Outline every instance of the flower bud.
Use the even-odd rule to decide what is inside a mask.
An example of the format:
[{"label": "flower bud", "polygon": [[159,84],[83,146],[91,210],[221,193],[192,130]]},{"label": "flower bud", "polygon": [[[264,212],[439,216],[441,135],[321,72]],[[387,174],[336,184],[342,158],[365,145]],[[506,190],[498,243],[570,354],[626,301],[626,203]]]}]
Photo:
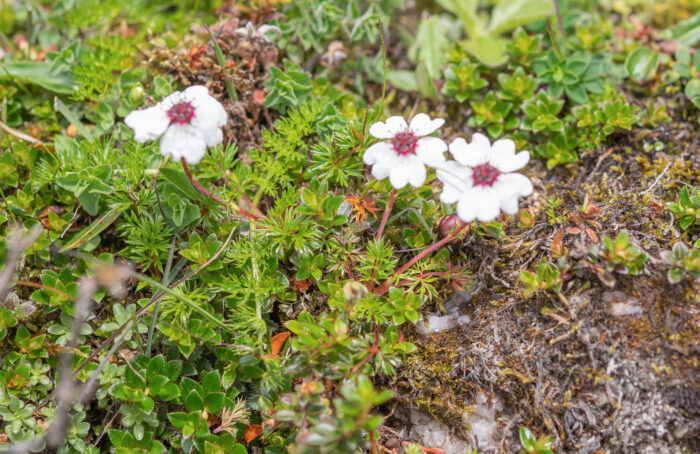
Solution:
[{"label": "flower bud", "polygon": [[130,90],[129,95],[129,99],[130,103],[134,106],[138,106],[143,102],[145,95],[145,91],[141,85],[136,85]]},{"label": "flower bud", "polygon": [[350,302],[358,300],[366,296],[368,292],[367,288],[361,283],[357,281],[352,280],[345,283],[343,287],[343,295],[346,301]]},{"label": "flower bud", "polygon": [[438,221],[438,230],[441,237],[447,237],[455,229],[460,227],[466,223],[460,219],[456,213],[448,216],[441,217]]}]

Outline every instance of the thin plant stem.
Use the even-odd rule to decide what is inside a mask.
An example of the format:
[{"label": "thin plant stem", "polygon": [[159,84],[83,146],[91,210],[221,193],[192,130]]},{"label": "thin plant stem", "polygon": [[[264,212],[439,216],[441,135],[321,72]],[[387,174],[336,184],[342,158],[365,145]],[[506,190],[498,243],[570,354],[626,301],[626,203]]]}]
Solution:
[{"label": "thin plant stem", "polygon": [[559,5],[559,0],[553,0],[553,3],[558,23],[558,27],[560,32],[563,44],[566,45],[566,41],[565,32],[563,21],[560,8]]},{"label": "thin plant stem", "polygon": [[399,276],[421,259],[433,251],[452,241],[461,231],[470,226],[470,224],[465,223],[459,227],[446,237],[425,249],[415,256],[408,262],[395,272],[393,276],[383,283],[374,294],[381,295],[388,291],[389,286],[393,279]]},{"label": "thin plant stem", "polygon": [[547,17],[546,22],[548,34],[552,43],[553,49],[555,53],[559,59],[563,59],[564,58],[563,53],[560,47],[552,29],[550,20]]},{"label": "thin plant stem", "polygon": [[222,203],[225,201],[205,188],[199,183],[194,178],[191,173],[184,157],[182,157],[181,162],[186,175],[194,187],[202,193],[216,201]]},{"label": "thin plant stem", "polygon": [[346,378],[351,376],[360,370],[362,366],[363,366],[372,359],[375,354],[379,351],[378,347],[379,339],[379,331],[377,323],[373,320],[374,341],[372,346],[369,349],[368,355],[364,358],[356,365],[353,368],[348,374]]},{"label": "thin plant stem", "polygon": [[[161,300],[160,299],[156,302],[148,332],[147,340],[146,355],[150,357],[151,356],[153,335],[159,312]],[[176,232],[172,240],[166,265],[161,281],[163,285],[168,285],[170,280],[171,267],[173,261],[176,242],[178,237]]]},{"label": "thin plant stem", "polygon": [[397,191],[395,188],[388,203],[385,210],[376,238],[377,242],[381,237],[386,225],[397,195]]}]

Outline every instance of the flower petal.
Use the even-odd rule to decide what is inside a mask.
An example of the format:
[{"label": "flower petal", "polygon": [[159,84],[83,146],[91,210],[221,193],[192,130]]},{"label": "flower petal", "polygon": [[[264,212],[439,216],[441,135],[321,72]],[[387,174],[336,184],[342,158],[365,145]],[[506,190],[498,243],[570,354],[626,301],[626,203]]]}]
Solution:
[{"label": "flower petal", "polygon": [[475,187],[473,187],[462,193],[462,194],[457,205],[457,214],[460,219],[465,222],[472,222],[476,218],[477,214],[480,209],[483,202],[482,195],[480,189]]},{"label": "flower petal", "polygon": [[440,196],[440,200],[444,203],[452,204],[458,201],[463,193],[469,191],[472,187],[471,168],[462,165],[454,161],[448,161],[436,168],[436,175],[439,180],[443,182],[443,191]]},{"label": "flower petal", "polygon": [[425,137],[418,140],[416,144],[416,154],[424,164],[431,166],[436,166],[445,162],[444,152],[448,149],[447,144],[441,139],[434,137]]},{"label": "flower petal", "polygon": [[221,127],[225,125],[227,121],[227,114],[222,104],[210,95],[204,86],[192,86],[185,90],[185,95],[195,109],[194,115],[191,124],[197,128],[203,133],[210,133],[213,129]]},{"label": "flower petal", "polygon": [[500,139],[494,143],[491,149],[490,162],[502,172],[512,172],[521,168],[529,162],[530,156],[528,151],[522,151],[516,155],[515,150],[515,143],[509,139]]},{"label": "flower petal", "polygon": [[438,129],[444,124],[445,120],[440,118],[438,118],[431,120],[427,114],[423,113],[420,113],[413,117],[410,123],[409,130],[417,136],[424,136],[428,135],[432,133]]},{"label": "flower petal", "polygon": [[170,121],[161,105],[157,105],[150,108],[134,111],[128,114],[124,120],[125,124],[134,131],[134,139],[138,142],[142,143],[147,141],[154,140],[164,133],[168,127]]},{"label": "flower petal", "polygon": [[425,181],[427,174],[424,165],[417,156],[413,155],[398,157],[394,161],[394,165],[391,167],[389,176],[390,182],[395,189],[400,189],[410,182],[412,186],[417,187],[421,186]]},{"label": "flower petal", "polygon": [[200,130],[200,134],[201,134],[205,141],[207,146],[214,146],[220,144],[223,140],[223,133],[220,127],[213,128],[204,130]]},{"label": "flower petal", "polygon": [[390,144],[386,142],[379,142],[374,144],[367,148],[363,156],[364,163],[368,165],[372,165],[381,161],[392,159],[397,155]]},{"label": "flower petal", "polygon": [[394,167],[397,156],[390,144],[386,142],[379,142],[369,147],[362,156],[365,163],[372,166],[371,173],[375,178],[380,180],[388,177],[391,170]]},{"label": "flower petal", "polygon": [[425,183],[427,176],[427,171],[425,166],[423,162],[416,156],[410,156],[408,162],[407,169],[408,175],[408,181],[410,185],[416,188],[420,187]]},{"label": "flower petal", "polygon": [[172,125],[167,130],[161,139],[160,146],[160,152],[163,156],[172,155],[173,159],[177,161],[184,157],[188,164],[196,164],[200,162],[206,151],[206,142],[198,130],[190,125]]},{"label": "flower petal", "polygon": [[475,218],[482,222],[489,222],[496,218],[500,212],[500,206],[496,191],[491,188],[473,187],[462,195],[457,206],[457,214],[464,222],[472,222]]},{"label": "flower petal", "polygon": [[[494,220],[500,213],[500,205],[494,196],[491,195],[483,199],[481,206],[477,213],[476,218],[481,222],[490,222]],[[486,192],[492,192],[487,190]]]},{"label": "flower petal", "polygon": [[524,196],[528,196],[532,193],[534,188],[529,178],[519,173],[507,173],[499,176],[495,187],[503,188],[507,189],[507,193],[517,197]]},{"label": "flower petal", "polygon": [[406,131],[407,127],[406,121],[400,116],[392,116],[387,119],[386,122],[378,122],[371,125],[369,129],[369,133],[376,138],[384,139],[388,139],[400,132]]},{"label": "flower petal", "polygon": [[[449,146],[450,152],[457,161],[461,164],[472,167],[487,162],[490,150],[490,146],[487,139],[482,134],[474,134],[472,143],[468,145],[464,138],[456,138]],[[485,145],[481,138],[486,140]]]},{"label": "flower petal", "polygon": [[159,103],[162,107],[165,112],[167,112],[169,108],[185,99],[183,92],[177,91],[172,93],[166,97]]}]

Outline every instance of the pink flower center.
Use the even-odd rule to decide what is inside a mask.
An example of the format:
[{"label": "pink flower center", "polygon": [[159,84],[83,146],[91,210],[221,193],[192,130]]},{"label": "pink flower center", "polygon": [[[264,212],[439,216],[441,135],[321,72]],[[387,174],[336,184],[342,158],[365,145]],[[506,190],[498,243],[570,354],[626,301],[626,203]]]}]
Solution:
[{"label": "pink flower center", "polygon": [[497,168],[488,163],[484,163],[473,167],[472,172],[472,177],[474,186],[486,186],[490,187],[496,182],[499,176],[502,172]]},{"label": "pink flower center", "polygon": [[415,154],[417,146],[417,139],[412,132],[408,131],[406,132],[400,132],[394,135],[394,136],[390,141],[394,149],[398,154],[403,156],[411,154]]},{"label": "pink flower center", "polygon": [[195,112],[195,108],[191,103],[186,101],[183,101],[173,105],[167,112],[167,115],[170,120],[170,124],[176,123],[177,124],[190,124]]}]

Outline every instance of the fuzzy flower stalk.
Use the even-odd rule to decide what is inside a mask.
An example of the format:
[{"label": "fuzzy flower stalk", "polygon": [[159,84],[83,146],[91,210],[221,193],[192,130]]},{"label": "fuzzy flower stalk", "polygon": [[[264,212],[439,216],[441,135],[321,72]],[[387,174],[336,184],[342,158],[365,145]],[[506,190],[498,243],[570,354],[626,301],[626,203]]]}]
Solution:
[{"label": "fuzzy flower stalk", "polygon": [[205,86],[189,86],[185,91],[172,93],[153,107],[131,112],[124,120],[125,124],[134,131],[134,139],[138,142],[143,143],[160,138],[160,153],[164,156],[170,155],[175,160],[180,160],[187,176],[195,187],[201,192],[219,202],[224,201],[200,185],[192,176],[188,166],[198,164],[205,155],[207,147],[214,146],[222,142],[223,138],[222,127],[227,123],[227,114],[222,104],[210,95]]}]

